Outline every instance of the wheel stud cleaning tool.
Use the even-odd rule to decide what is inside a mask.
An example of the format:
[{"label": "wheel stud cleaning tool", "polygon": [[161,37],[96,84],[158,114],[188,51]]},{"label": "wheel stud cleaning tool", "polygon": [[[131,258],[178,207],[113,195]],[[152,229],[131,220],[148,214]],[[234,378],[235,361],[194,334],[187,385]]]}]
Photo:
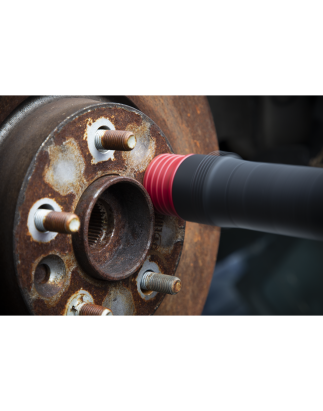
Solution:
[{"label": "wheel stud cleaning tool", "polygon": [[296,166],[245,161],[232,154],[215,152],[209,155],[192,154],[188,155],[163,154],[154,158],[147,169],[144,178],[144,185],[150,196],[157,212],[163,214],[177,216],[184,220],[198,223],[223,227],[234,227],[323,241],[323,169],[303,166]]}]

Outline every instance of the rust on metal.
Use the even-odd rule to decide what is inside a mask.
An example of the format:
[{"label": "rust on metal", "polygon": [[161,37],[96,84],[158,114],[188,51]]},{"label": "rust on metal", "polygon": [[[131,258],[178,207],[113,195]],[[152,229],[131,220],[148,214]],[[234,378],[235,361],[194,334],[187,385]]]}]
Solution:
[{"label": "rust on metal", "polygon": [[79,218],[76,214],[72,213],[64,212],[57,212],[49,210],[40,209],[36,212],[35,217],[35,223],[38,230],[43,231],[48,231],[60,233],[65,234],[72,234],[78,232],[80,228],[80,222]]},{"label": "rust on metal", "polygon": [[[82,229],[82,218],[76,210],[84,193],[101,178],[119,178],[142,184],[145,170],[151,159],[159,154],[172,152],[166,137],[156,124],[136,109],[113,103],[100,103],[87,100],[84,109],[75,97],[72,104],[80,106],[73,114],[72,110],[64,121],[59,117],[60,126],[53,126],[51,131],[47,130],[41,147],[35,155],[24,178],[17,203],[14,236],[14,259],[18,283],[26,305],[31,313],[45,315],[65,315],[71,296],[85,289],[93,298],[93,304],[111,309],[115,315],[153,314],[164,299],[164,295],[160,293],[149,299],[145,299],[138,291],[136,279],[143,259],[156,265],[159,271],[174,274],[179,261],[184,239],[185,225],[182,220],[156,214],[150,215],[149,206],[146,206],[148,216],[151,238],[139,258],[140,262],[136,271],[126,278],[115,281],[105,281],[90,274],[79,264],[79,259],[75,256],[72,237],[78,236]],[[37,199],[49,198],[54,200],[64,212],[77,214],[80,218],[81,224],[80,232],[71,236],[60,234],[47,243],[36,242],[28,233],[27,223],[29,211]],[[99,124],[107,120],[118,130],[132,131],[138,142],[131,152],[115,151],[113,157],[95,162],[88,146],[88,125]],[[118,212],[112,211],[106,206],[103,211],[101,198],[94,213],[91,226],[88,234],[90,254],[100,253],[100,246],[109,243],[118,224],[113,213],[118,217]],[[41,272],[39,285],[35,276],[38,264],[48,255],[55,256],[65,264],[65,275],[51,275],[49,280],[41,283]],[[50,115],[51,111],[63,116],[69,106],[69,101],[63,99],[48,104],[42,115]],[[36,133],[38,124],[30,120],[29,143]],[[125,264],[132,257],[125,254],[121,264]],[[156,228],[152,223],[155,218],[158,222]],[[73,179],[68,174],[69,169]]]},{"label": "rust on metal", "polygon": [[75,255],[82,269],[88,274],[96,278],[106,280],[120,280],[128,277],[136,272],[143,263],[151,247],[154,225],[154,209],[150,198],[144,187],[133,178],[118,176],[107,176],[100,178],[90,185],[83,194],[76,208],[76,212],[81,221],[81,230],[73,236],[73,246]]},{"label": "rust on metal", "polygon": [[97,130],[95,138],[96,148],[99,150],[113,150],[126,151],[130,151],[134,149],[136,145],[136,138],[133,132],[129,131],[115,130]]},{"label": "rust on metal", "polygon": [[[87,117],[82,114],[79,125],[70,109],[71,103],[75,107],[74,111],[81,109],[80,98],[61,99],[46,106],[37,112],[37,116],[31,116],[29,124],[34,133],[26,133],[26,120],[16,135],[16,140],[20,145],[22,135],[27,143],[27,152],[33,147],[35,134],[34,123],[37,118],[37,130],[44,134],[37,147],[50,135],[44,148],[39,152],[28,173],[33,186],[23,187],[26,198],[17,205],[18,217],[15,230],[15,261],[18,283],[30,312],[37,314],[63,314],[71,293],[87,288],[95,298],[96,303],[102,305],[114,304],[115,309],[121,314],[151,314],[160,305],[157,314],[188,314],[195,315],[201,313],[208,291],[214,267],[220,234],[220,229],[192,223],[186,224],[185,241],[181,260],[178,264],[183,245],[184,222],[171,221],[155,214],[156,225],[152,245],[147,258],[156,263],[162,272],[174,273],[177,266],[176,275],[183,279],[183,290],[174,298],[168,295],[164,300],[155,298],[148,305],[133,291],[136,284],[136,274],[129,279],[110,283],[108,288],[79,269],[73,253],[70,239],[60,234],[47,245],[25,240],[26,211],[39,197],[54,198],[62,207],[64,211],[75,212],[77,202],[87,186],[97,178],[109,174],[127,175],[137,179],[141,184],[146,167],[154,156],[164,152],[170,152],[167,142],[162,137],[166,135],[176,154],[207,153],[217,150],[217,138],[211,113],[205,97],[174,96],[130,96],[128,102],[120,98],[120,102],[136,107],[147,115],[153,122],[135,111],[123,110],[117,105],[91,112]],[[91,124],[102,117],[112,121],[116,129],[133,131],[137,139],[137,145],[133,151],[115,153],[115,159],[103,164],[103,169],[99,167],[100,163],[91,167],[92,156],[88,153],[85,121]],[[55,295],[45,297],[35,290],[34,275],[38,262],[51,251],[60,256],[66,267],[66,278]],[[45,147],[58,148],[57,154],[63,153],[64,145],[72,148],[67,159],[75,158],[76,183],[65,181],[60,182],[59,175],[54,169],[54,157],[64,160],[64,155],[52,155]],[[27,97],[0,96],[1,122]],[[63,106],[61,119],[55,124],[50,122],[50,112],[58,110],[58,106]],[[8,273],[7,285],[13,290],[15,286],[14,267],[3,270]],[[6,153],[5,160],[14,164],[16,160],[12,153],[13,137],[10,136],[10,148]],[[20,302],[15,293],[10,293],[10,306],[20,306]],[[67,116],[72,116],[61,130],[56,130],[55,135],[51,132]],[[98,103],[85,98],[88,105]],[[2,248],[4,254],[9,254],[9,248]],[[44,186],[43,173],[48,182]],[[176,227],[175,236],[170,227]],[[64,161],[59,161],[60,167],[64,166]],[[19,166],[27,158],[25,154]],[[163,130],[161,134],[156,124]],[[113,101],[119,101],[117,96]]]},{"label": "rust on metal", "polygon": [[64,212],[50,212],[45,218],[43,222],[44,228],[48,231],[55,231],[53,232],[72,234],[78,232],[80,227],[80,222],[79,218],[76,214],[72,213]]},{"label": "rust on metal", "polygon": [[93,316],[100,316],[113,315],[112,311],[105,307],[100,306],[92,304],[85,304],[87,303],[83,304],[80,310],[79,315],[82,316],[88,315]]},{"label": "rust on metal", "polygon": [[179,280],[174,283],[176,284],[174,284],[172,289],[174,293],[178,293],[181,289],[182,288],[181,281]]}]

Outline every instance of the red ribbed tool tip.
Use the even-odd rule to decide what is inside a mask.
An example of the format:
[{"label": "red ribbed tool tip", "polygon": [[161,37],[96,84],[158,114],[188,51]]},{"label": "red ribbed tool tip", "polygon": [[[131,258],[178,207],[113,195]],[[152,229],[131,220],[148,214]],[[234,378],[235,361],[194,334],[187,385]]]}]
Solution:
[{"label": "red ribbed tool tip", "polygon": [[192,154],[187,155],[161,154],[153,159],[149,165],[146,171],[143,184],[150,196],[156,211],[161,214],[170,215],[180,217],[177,213],[174,206],[172,195],[173,181],[178,168],[183,161]]}]

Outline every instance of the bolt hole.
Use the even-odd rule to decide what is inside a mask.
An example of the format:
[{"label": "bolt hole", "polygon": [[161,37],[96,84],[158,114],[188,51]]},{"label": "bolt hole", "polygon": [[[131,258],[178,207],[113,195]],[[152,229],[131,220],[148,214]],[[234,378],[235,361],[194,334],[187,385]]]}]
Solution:
[{"label": "bolt hole", "polygon": [[34,284],[37,291],[42,297],[49,298],[56,294],[64,285],[66,278],[66,270],[64,262],[61,258],[56,255],[49,255],[41,260],[38,264],[34,272]]},{"label": "bolt hole", "polygon": [[[101,147],[102,148],[97,148],[101,145],[99,143],[99,146],[96,145],[96,148],[103,154],[105,154],[109,152],[109,150],[105,150]],[[101,130],[110,130],[110,128],[106,126],[102,126],[98,128],[96,132],[96,133]],[[94,143],[96,144],[98,143]],[[95,138],[96,140],[96,137]]]},{"label": "bolt hole", "polygon": [[48,265],[46,264],[39,264],[36,269],[34,277],[35,283],[40,284],[45,284],[49,281],[50,275],[50,269]]},{"label": "bolt hole", "polygon": [[48,204],[44,204],[42,205],[37,209],[45,209],[55,211],[53,206],[52,206]]},{"label": "bolt hole", "polygon": [[[41,210],[41,209],[44,210],[48,210],[55,211],[53,206],[52,206],[48,204],[44,204],[39,207],[38,208],[36,211]],[[50,232],[48,231],[39,230],[43,233],[47,233],[46,234]],[[37,226],[36,227],[37,229]]]},{"label": "bolt hole", "polygon": [[153,294],[154,294],[154,291],[149,291],[141,289],[141,291],[144,295],[148,297]]},{"label": "bolt hole", "polygon": [[100,130],[110,130],[110,128],[106,126],[102,126],[98,128],[97,131]]},{"label": "bolt hole", "polygon": [[111,238],[113,234],[114,228],[114,218],[112,208],[105,202],[99,200],[94,206],[91,215],[89,223],[88,232],[88,240],[89,244],[92,249],[100,249],[108,243]]},{"label": "bolt hole", "polygon": [[[154,291],[148,290],[146,290],[140,287],[141,291],[144,295],[148,296],[154,293]],[[149,272],[153,272],[152,270],[149,270],[145,271],[143,275]]]}]

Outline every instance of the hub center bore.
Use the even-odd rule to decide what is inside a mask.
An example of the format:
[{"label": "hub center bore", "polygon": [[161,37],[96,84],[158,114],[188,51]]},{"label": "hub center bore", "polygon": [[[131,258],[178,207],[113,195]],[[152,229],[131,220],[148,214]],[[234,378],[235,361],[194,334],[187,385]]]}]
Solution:
[{"label": "hub center bore", "polygon": [[115,175],[100,178],[90,185],[80,199],[75,211],[81,220],[81,230],[73,236],[73,245],[76,258],[85,272],[96,278],[107,280],[119,280],[129,277],[143,264],[151,245],[154,227],[154,212],[151,200],[144,187],[135,179]]}]

